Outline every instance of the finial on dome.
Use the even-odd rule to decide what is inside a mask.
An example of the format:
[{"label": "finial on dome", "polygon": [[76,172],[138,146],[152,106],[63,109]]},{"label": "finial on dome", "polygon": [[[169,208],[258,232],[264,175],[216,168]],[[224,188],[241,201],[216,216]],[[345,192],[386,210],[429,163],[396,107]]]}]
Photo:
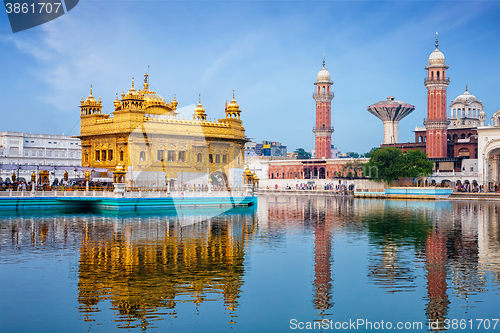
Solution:
[{"label": "finial on dome", "polygon": [[466,84],[466,91],[468,91],[468,88]]},{"label": "finial on dome", "polygon": [[235,97],[235,91],[233,89],[233,101]]},{"label": "finial on dome", "polygon": [[199,94],[199,104],[201,104],[201,94]]},{"label": "finial on dome", "polygon": [[436,32],[436,36],[435,43],[436,48],[438,48],[438,32]]},{"label": "finial on dome", "polygon": [[323,65],[323,69],[325,66],[325,56],[323,53],[323,59],[322,63]]},{"label": "finial on dome", "polygon": [[90,94],[92,97],[92,83],[90,86]]},{"label": "finial on dome", "polygon": [[144,76],[144,88],[147,89],[148,89],[149,81],[148,77],[149,77],[148,73],[147,72]]},{"label": "finial on dome", "polygon": [[132,88],[134,88],[134,77],[132,77]]}]

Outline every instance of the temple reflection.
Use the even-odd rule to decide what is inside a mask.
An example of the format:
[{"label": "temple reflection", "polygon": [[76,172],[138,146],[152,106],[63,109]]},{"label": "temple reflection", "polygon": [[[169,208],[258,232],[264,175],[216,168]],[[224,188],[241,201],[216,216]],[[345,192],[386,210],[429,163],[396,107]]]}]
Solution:
[{"label": "temple reflection", "polygon": [[225,309],[231,313],[237,308],[243,282],[244,264],[244,250],[253,222],[253,215],[240,215],[224,215],[197,223],[180,223],[174,219],[158,218],[152,221],[148,218],[130,222],[118,221],[110,228],[108,221],[104,223],[86,223],[83,228],[84,236],[80,249],[78,293],[79,308],[87,320],[93,320],[91,314],[97,311],[100,301],[109,300],[118,317],[115,321],[123,328],[146,327],[161,315],[167,314],[175,316],[177,303],[191,303],[197,305],[206,301],[223,299]]}]

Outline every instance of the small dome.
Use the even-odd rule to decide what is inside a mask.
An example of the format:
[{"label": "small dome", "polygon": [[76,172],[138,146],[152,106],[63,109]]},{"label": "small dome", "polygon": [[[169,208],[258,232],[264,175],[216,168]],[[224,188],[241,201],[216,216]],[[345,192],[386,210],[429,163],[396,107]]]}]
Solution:
[{"label": "small dome", "polygon": [[171,103],[172,106],[175,111],[178,105],[178,100],[177,102],[174,94],[174,98],[172,102]]},{"label": "small dome", "polygon": [[92,84],[90,87],[90,93],[85,102],[87,105],[90,101],[90,103],[95,103],[97,102],[95,98],[92,93]]},{"label": "small dome", "polygon": [[201,105],[201,102],[195,107],[194,112],[198,114],[203,114],[205,112],[205,108]]},{"label": "small dome", "polygon": [[194,111],[195,115],[204,115],[205,113],[205,109],[201,104],[201,94],[199,97],[199,102],[197,106],[195,107]]},{"label": "small dome", "polygon": [[432,66],[444,66],[445,64],[445,57],[443,53],[436,47],[436,49],[430,54],[429,59],[429,65]]},{"label": "small dome", "polygon": [[330,82],[330,74],[323,65],[323,68],[318,72],[317,77],[317,82]]},{"label": "small dome", "polygon": [[479,102],[479,100],[475,96],[471,94],[466,90],[464,93],[455,98],[452,104],[456,103],[469,104],[473,102]]},{"label": "small dome", "polygon": [[239,109],[239,105],[235,100],[233,95],[233,98],[229,104],[228,103],[228,108],[226,108],[230,111],[238,111]]}]

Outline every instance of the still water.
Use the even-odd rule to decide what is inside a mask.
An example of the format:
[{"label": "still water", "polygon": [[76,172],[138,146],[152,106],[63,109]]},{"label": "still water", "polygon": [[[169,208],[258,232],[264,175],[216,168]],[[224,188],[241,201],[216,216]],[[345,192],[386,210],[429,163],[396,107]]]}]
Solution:
[{"label": "still water", "polygon": [[313,328],[317,331],[370,332],[393,330],[416,332],[443,331],[478,332],[500,332],[500,279],[500,204],[483,202],[440,202],[361,200],[349,198],[321,198],[260,196],[257,208],[237,209],[225,212],[200,210],[182,211],[177,214],[115,214],[56,213],[32,214],[0,213],[0,332],[282,332]]}]

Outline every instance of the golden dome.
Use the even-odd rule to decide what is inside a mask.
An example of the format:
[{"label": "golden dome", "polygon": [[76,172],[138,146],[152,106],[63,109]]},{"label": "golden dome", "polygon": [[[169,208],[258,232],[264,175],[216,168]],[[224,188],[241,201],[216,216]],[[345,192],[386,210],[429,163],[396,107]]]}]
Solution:
[{"label": "golden dome", "polygon": [[206,120],[205,108],[201,105],[201,93],[199,96],[199,104],[195,107],[193,117],[194,120]]},{"label": "golden dome", "polygon": [[201,104],[201,94],[199,97],[199,103],[195,108],[194,110],[195,114],[203,114],[205,113],[205,109]]},{"label": "golden dome", "polygon": [[234,89],[233,92],[233,98],[229,104],[227,108],[229,112],[230,111],[239,111],[239,105],[236,101],[234,95]]},{"label": "golden dome", "polygon": [[174,98],[171,104],[173,108],[173,110],[176,110],[177,108],[178,103],[175,98],[175,94],[174,97]]},{"label": "golden dome", "polygon": [[135,91],[134,82],[134,78],[132,78],[132,85],[130,89],[126,95],[127,97],[134,96],[139,96],[139,94],[136,89]]},{"label": "golden dome", "polygon": [[95,98],[92,94],[92,84],[90,87],[90,94],[87,98],[85,102],[86,103],[95,103],[97,102]]}]

